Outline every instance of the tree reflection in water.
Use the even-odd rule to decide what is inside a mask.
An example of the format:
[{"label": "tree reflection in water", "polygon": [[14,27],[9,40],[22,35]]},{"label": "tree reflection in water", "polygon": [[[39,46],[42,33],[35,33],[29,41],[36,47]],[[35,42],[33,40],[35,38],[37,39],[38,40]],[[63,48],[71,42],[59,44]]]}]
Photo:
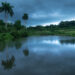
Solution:
[{"label": "tree reflection in water", "polygon": [[25,56],[28,56],[29,54],[29,50],[26,48],[23,52]]},{"label": "tree reflection in water", "polygon": [[75,44],[75,39],[72,39],[68,40],[60,40],[60,43],[63,44]]},{"label": "tree reflection in water", "polygon": [[4,41],[0,41],[0,52],[3,52],[5,48],[6,45]]},{"label": "tree reflection in water", "polygon": [[5,67],[3,68],[8,70],[13,68],[14,65],[15,67],[15,62],[14,64],[15,60],[15,57],[13,55],[11,58],[6,60],[2,60],[2,66]]}]

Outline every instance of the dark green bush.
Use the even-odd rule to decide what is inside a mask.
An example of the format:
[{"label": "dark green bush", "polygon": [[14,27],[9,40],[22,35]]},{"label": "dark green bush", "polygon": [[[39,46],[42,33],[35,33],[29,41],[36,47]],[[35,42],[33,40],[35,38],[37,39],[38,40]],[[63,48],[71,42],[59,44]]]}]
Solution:
[{"label": "dark green bush", "polygon": [[2,34],[4,35],[2,36],[4,40],[11,40],[15,38],[9,33],[4,33],[6,34]]}]

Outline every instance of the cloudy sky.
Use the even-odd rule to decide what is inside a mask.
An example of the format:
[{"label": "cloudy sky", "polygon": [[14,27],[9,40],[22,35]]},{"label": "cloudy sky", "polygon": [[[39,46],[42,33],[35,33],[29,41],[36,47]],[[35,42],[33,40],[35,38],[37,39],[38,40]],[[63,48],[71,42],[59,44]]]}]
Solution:
[{"label": "cloudy sky", "polygon": [[[10,4],[14,6],[14,13],[15,13],[12,19],[10,18],[9,17],[9,21],[15,22],[13,21],[18,20],[20,19],[24,25],[24,21],[22,20],[22,16],[24,13],[28,13],[29,15],[29,21],[28,19],[27,24],[28,26],[33,25],[33,26],[38,25],[42,25],[40,24],[44,25],[53,23],[53,24],[57,23],[56,24],[63,20],[74,20],[75,18],[75,0],[0,0],[0,2],[5,1],[9,2]],[[0,14],[0,18],[4,19],[2,18],[4,17],[3,14]]]}]

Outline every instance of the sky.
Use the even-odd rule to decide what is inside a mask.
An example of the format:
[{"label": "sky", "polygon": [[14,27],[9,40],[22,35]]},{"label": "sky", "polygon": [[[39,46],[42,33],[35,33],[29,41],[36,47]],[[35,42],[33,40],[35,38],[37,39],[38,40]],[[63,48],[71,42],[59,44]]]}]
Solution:
[{"label": "sky", "polygon": [[[13,9],[15,14],[14,15],[11,19],[10,16],[8,20],[9,22],[13,22],[17,20],[21,20],[22,22],[22,24],[26,23],[22,20],[22,17],[24,13],[28,13],[29,17],[29,20],[26,22],[28,26],[32,26],[30,25],[34,26],[39,25],[44,25],[42,26],[53,24],[57,24],[61,21],[75,20],[75,0],[0,0],[0,4],[1,6],[1,2],[6,1],[10,3],[10,4],[14,6],[14,8]],[[0,19],[4,19],[4,15],[3,14],[5,13],[0,13]]]}]

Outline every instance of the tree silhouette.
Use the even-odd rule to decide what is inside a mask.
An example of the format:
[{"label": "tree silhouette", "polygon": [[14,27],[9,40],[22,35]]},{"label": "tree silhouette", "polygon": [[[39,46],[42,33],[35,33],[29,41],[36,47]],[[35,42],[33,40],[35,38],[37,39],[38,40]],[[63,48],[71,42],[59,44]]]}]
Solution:
[{"label": "tree silhouette", "polygon": [[[25,12],[22,18],[22,19],[26,21],[27,19],[28,21],[28,14],[26,13]],[[26,25],[26,22],[25,23]]]},{"label": "tree silhouette", "polygon": [[10,15],[12,17],[14,13],[13,10],[13,5],[12,7],[9,3],[5,2],[2,2],[2,6],[0,8],[0,12],[4,12],[5,14],[5,19],[6,29],[7,27],[7,23],[8,15]]}]

